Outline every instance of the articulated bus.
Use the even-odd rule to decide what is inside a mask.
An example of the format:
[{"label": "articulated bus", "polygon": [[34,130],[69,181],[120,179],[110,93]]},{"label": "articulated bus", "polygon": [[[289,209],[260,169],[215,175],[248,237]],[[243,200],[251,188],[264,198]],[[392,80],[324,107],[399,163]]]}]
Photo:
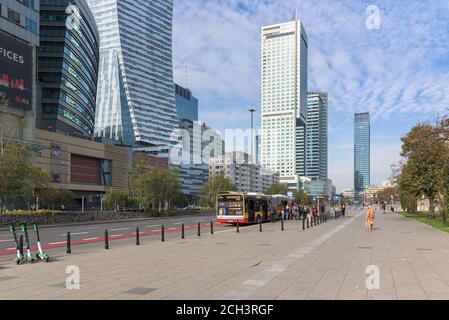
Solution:
[{"label": "articulated bus", "polygon": [[247,224],[251,224],[271,221],[271,220],[268,210],[270,200],[277,209],[277,219],[281,218],[281,214],[282,210],[288,202],[288,198],[282,195],[276,196],[268,196],[263,194],[253,193],[222,192],[217,197],[216,205],[217,221],[218,223]]}]

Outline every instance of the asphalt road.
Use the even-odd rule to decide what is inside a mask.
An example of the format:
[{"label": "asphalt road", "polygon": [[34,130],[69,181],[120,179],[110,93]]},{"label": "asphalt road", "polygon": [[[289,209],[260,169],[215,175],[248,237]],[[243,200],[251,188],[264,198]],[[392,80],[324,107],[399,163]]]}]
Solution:
[{"label": "asphalt road", "polygon": [[[214,231],[218,231],[236,227],[220,224],[216,225],[215,217],[208,215],[202,215],[198,216],[188,216],[180,217],[147,219],[136,221],[130,221],[103,223],[94,223],[86,225],[59,226],[40,228],[40,232],[41,242],[47,252],[53,257],[66,254],[66,245],[67,233],[71,232],[72,254],[80,253],[95,250],[104,250],[104,233],[107,228],[110,240],[109,243],[111,250],[117,246],[136,242],[136,227],[138,227],[141,234],[140,241],[142,245],[149,241],[161,241],[161,226],[164,225],[166,241],[173,241],[177,239],[181,239],[181,226],[184,222],[186,237],[196,237],[198,221],[201,223],[201,234],[205,236],[211,233],[210,222],[214,221]],[[0,231],[0,264],[11,262],[14,258],[16,245],[12,234],[7,231]],[[35,247],[37,241],[35,233],[29,225],[30,246]],[[18,236],[22,233],[18,231]],[[35,248],[31,249],[35,253]]]}]

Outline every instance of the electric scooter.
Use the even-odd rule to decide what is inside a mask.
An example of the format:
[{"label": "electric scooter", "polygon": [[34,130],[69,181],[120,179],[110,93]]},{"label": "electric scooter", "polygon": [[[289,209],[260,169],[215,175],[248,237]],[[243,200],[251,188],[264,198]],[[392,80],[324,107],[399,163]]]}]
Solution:
[{"label": "electric scooter", "polygon": [[30,263],[34,263],[34,259],[31,253],[29,241],[28,231],[26,223],[22,223],[21,225],[21,229],[25,236],[25,238],[27,246],[27,255],[26,257],[28,262]]},{"label": "electric scooter", "polygon": [[47,253],[42,250],[42,247],[40,242],[40,238],[39,229],[37,223],[33,222],[32,225],[34,230],[35,230],[37,238],[37,242],[38,250],[35,256],[36,256],[36,259],[38,259],[42,260],[46,262],[49,262],[49,257]]},{"label": "electric scooter", "polygon": [[24,262],[24,257],[22,252],[23,248],[23,244],[22,243],[22,248],[17,237],[16,229],[15,228],[14,223],[10,223],[9,227],[9,231],[13,234],[16,245],[17,251],[17,255],[15,259],[15,263],[18,265],[22,264],[23,260]]}]

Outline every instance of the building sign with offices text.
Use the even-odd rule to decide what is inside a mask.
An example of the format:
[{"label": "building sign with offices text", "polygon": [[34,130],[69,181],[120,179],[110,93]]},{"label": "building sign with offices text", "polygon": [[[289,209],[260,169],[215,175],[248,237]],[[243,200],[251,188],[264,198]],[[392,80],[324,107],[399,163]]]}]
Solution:
[{"label": "building sign with offices text", "polygon": [[0,100],[7,100],[10,106],[27,110],[31,110],[33,97],[32,91],[33,87],[32,82],[33,77],[32,54],[33,47],[22,42],[4,33],[0,32]]}]

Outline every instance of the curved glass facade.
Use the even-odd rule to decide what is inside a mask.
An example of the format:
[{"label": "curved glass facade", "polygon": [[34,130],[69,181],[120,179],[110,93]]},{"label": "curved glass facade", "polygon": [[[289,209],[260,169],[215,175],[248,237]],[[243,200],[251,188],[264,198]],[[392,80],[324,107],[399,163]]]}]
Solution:
[{"label": "curved glass facade", "polygon": [[[94,18],[85,0],[40,0],[41,15],[40,46],[38,56],[38,77],[42,90],[41,108],[38,112],[38,127],[47,130],[89,138],[93,137],[95,122],[99,56],[99,36]],[[76,6],[80,14],[80,21],[79,28],[66,28],[67,17],[66,10],[70,5]]]}]

